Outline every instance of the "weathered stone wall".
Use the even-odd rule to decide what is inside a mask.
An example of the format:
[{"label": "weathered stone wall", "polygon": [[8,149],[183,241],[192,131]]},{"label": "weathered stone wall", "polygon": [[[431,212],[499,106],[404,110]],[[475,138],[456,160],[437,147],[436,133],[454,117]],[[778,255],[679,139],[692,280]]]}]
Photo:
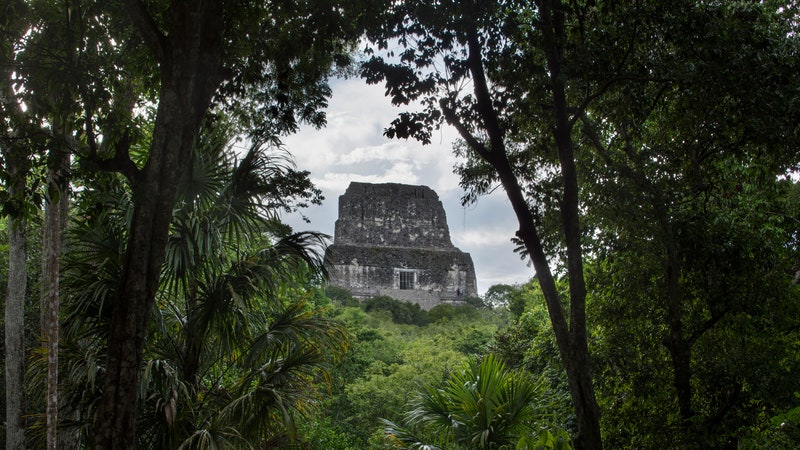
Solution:
[{"label": "weathered stone wall", "polygon": [[415,186],[392,183],[384,184],[374,184],[353,182],[339,199],[339,217],[335,225],[335,244],[343,244],[385,246],[408,246],[426,248],[452,247],[445,213],[437,194],[427,186]]},{"label": "weathered stone wall", "polygon": [[451,244],[445,213],[437,194],[428,187],[397,184],[370,184],[353,182],[339,199],[339,217],[336,223],[334,242],[328,249],[326,258],[331,269],[330,283],[350,290],[353,295],[359,297],[386,295],[402,300],[418,303],[426,310],[442,302],[456,302],[467,296],[477,296],[475,271],[470,255],[459,250]]}]

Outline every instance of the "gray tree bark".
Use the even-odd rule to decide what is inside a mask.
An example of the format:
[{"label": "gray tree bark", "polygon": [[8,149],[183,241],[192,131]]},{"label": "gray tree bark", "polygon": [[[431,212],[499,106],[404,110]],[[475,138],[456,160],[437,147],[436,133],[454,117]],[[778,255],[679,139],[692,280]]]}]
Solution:
[{"label": "gray tree bark", "polygon": [[8,286],[5,307],[5,369],[6,409],[6,449],[11,450],[25,449],[25,427],[24,422],[25,400],[25,394],[24,307],[27,284],[27,247],[26,220],[22,217],[9,217],[8,223],[9,229],[9,253]]},{"label": "gray tree bark", "polygon": [[41,336],[46,349],[47,359],[46,429],[46,449],[56,450],[58,446],[58,359],[60,332],[59,323],[60,301],[60,292],[59,285],[62,238],[66,222],[68,203],[67,175],[69,170],[69,154],[64,148],[53,148],[50,155],[51,161],[48,177],[48,190],[45,203],[45,215],[43,227],[41,301],[40,305],[41,315]]}]

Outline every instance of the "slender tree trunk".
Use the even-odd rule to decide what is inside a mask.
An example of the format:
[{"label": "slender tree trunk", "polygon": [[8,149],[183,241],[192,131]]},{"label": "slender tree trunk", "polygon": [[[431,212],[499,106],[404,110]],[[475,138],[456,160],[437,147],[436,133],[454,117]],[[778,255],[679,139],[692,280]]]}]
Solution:
[{"label": "slender tree trunk", "polygon": [[691,343],[686,339],[683,327],[683,319],[680,289],[680,259],[674,237],[674,233],[668,218],[662,215],[660,220],[663,228],[665,244],[665,259],[666,297],[669,333],[665,340],[665,344],[670,353],[673,370],[673,384],[677,397],[681,422],[681,428],[687,431],[694,413],[692,406],[691,371]]},{"label": "slender tree trunk", "polygon": [[[25,448],[25,360],[25,331],[24,310],[26,298],[27,282],[27,223],[25,210],[25,201],[26,178],[28,171],[27,150],[23,147],[3,148],[9,179],[7,192],[14,211],[8,216],[9,254],[5,311],[5,339],[6,449],[13,450]],[[10,89],[10,83],[3,86],[9,91],[4,93],[4,104],[16,119],[22,122],[22,113],[14,102],[14,96]]]},{"label": "slender tree trunk", "polygon": [[[652,202],[647,206],[651,209],[659,227],[664,254],[663,268],[664,272],[665,294],[664,299],[667,311],[668,334],[662,339],[662,343],[669,350],[673,372],[673,383],[679,408],[680,426],[684,431],[689,431],[691,420],[696,414],[692,406],[691,367],[692,339],[686,337],[683,322],[683,312],[680,281],[681,259],[676,239],[669,206],[671,202],[643,173],[627,163],[616,163],[600,142],[594,126],[588,119],[584,118],[585,129],[591,130],[589,135],[596,149],[609,166],[616,166],[619,171],[632,180],[639,189],[647,193]],[[637,157],[631,149],[626,147],[627,161],[636,161]]]},{"label": "slender tree trunk", "polygon": [[442,102],[443,113],[448,122],[456,127],[471,148],[494,167],[512,205],[520,226],[517,235],[523,242],[531,258],[544,296],[565,370],[578,423],[575,446],[580,449],[601,449],[600,412],[594,393],[589,359],[585,310],[586,292],[583,270],[579,215],[578,182],[571,137],[571,130],[564,84],[559,74],[562,49],[556,36],[564,33],[563,23],[553,18],[551,3],[543,1],[541,7],[545,39],[544,44],[552,81],[554,120],[554,135],[558,148],[564,191],[561,203],[562,228],[567,246],[567,261],[570,290],[569,297],[569,324],[566,315],[533,217],[517,178],[508,160],[505,144],[505,136],[494,109],[481,59],[481,48],[474,23],[468,25],[468,64],[473,82],[477,107],[490,143],[488,149],[466,129],[452,111]]},{"label": "slender tree trunk", "polygon": [[46,432],[46,449],[53,450],[58,449],[58,369],[60,292],[59,285],[62,238],[66,222],[68,202],[68,193],[67,182],[69,167],[69,154],[65,149],[58,145],[50,151],[50,169],[48,177],[42,245],[41,320],[41,335],[46,348],[47,360]]},{"label": "slender tree trunk", "polygon": [[[524,199],[522,191],[513,175],[502,175],[502,172],[512,173],[509,166],[507,170],[499,171],[501,180],[507,179],[503,184],[516,212],[520,227],[517,235],[524,243],[533,263],[546,303],[562,362],[564,366],[573,405],[578,423],[578,428],[574,442],[576,449],[602,449],[602,442],[600,428],[600,412],[594,392],[589,357],[585,320],[580,320],[585,310],[585,291],[570,291],[570,325],[567,324],[560,297],[539,236],[533,224],[533,218]],[[575,277],[574,273],[570,272],[570,278]]]},{"label": "slender tree trunk", "polygon": [[184,328],[185,338],[185,343],[183,359],[183,371],[184,379],[188,381],[193,388],[197,386],[197,380],[200,367],[202,350],[204,343],[204,330],[199,329],[199,325],[197,321],[196,302],[192,301],[187,305],[187,319]]},{"label": "slender tree trunk", "polygon": [[692,405],[691,372],[691,349],[688,343],[683,339],[677,339],[672,336],[669,339],[668,348],[670,352],[673,369],[673,385],[675,389],[678,402],[681,424],[681,428],[685,431],[689,431],[691,420],[695,415]]},{"label": "slender tree trunk", "polygon": [[24,217],[12,217],[8,218],[9,236],[9,252],[8,285],[5,307],[5,369],[6,409],[6,449],[15,450],[25,448],[25,426],[24,422],[25,406],[25,391],[24,312],[25,296],[27,284],[27,250],[26,221]]},{"label": "slender tree trunk", "polygon": [[45,204],[45,215],[43,227],[42,256],[41,300],[40,307],[42,316],[41,333],[47,356],[46,429],[46,449],[51,450],[57,449],[58,397],[58,346],[59,328],[58,323],[59,301],[59,268],[60,238],[59,229],[60,213],[57,199],[48,197]]},{"label": "slender tree trunk", "polygon": [[135,427],[140,375],[148,324],[159,283],[178,182],[188,161],[192,144],[214,93],[222,80],[222,1],[173,1],[170,8],[171,30],[165,35],[157,27],[142,1],[128,0],[126,4],[128,12],[145,40],[159,60],[162,82],[156,119],[148,161],[142,170],[127,174],[132,181],[134,210],[130,228],[121,283],[117,295],[109,333],[107,363],[103,394],[95,422],[93,448],[98,449],[132,449],[135,445]]},{"label": "slender tree trunk", "polygon": [[586,316],[586,290],[583,266],[581,235],[579,220],[579,188],[572,136],[572,123],[568,109],[565,80],[562,73],[566,31],[564,6],[557,0],[539,2],[544,51],[550,76],[553,106],[553,135],[557,147],[563,185],[561,204],[562,225],[565,239],[570,302],[569,335],[558,337],[560,347],[578,423],[578,432],[575,438],[575,446],[580,449],[601,449],[600,412],[594,392],[589,357]]},{"label": "slender tree trunk", "polygon": [[[586,288],[570,289],[570,321],[568,325],[559,294],[539,235],[534,225],[534,220],[520,187],[506,158],[502,158],[495,166],[517,217],[520,227],[517,235],[523,242],[531,258],[548,310],[562,362],[564,366],[573,405],[578,423],[578,429],[575,439],[575,447],[579,449],[602,449],[602,442],[600,428],[600,412],[594,392],[590,367],[585,318]],[[583,279],[582,265],[570,267],[569,276],[571,280],[577,275],[574,271],[579,270],[580,284]],[[577,226],[570,227],[564,226],[565,230],[578,230]],[[579,240],[574,235],[569,241],[575,242]],[[573,186],[577,188],[576,178]],[[577,221],[577,215],[571,219]]]}]

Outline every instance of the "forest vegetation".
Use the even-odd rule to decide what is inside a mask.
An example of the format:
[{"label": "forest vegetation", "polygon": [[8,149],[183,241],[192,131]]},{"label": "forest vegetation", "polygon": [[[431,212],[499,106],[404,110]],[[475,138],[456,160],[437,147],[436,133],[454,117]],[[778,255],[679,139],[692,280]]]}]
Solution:
[{"label": "forest vegetation", "polygon": [[[0,276],[2,284],[2,440],[6,448],[184,448],[412,449],[797,448],[800,444],[800,60],[800,8],[790,1],[420,0],[386,1],[332,0],[237,2],[225,0],[9,0],[0,14],[0,178]],[[292,230],[280,218],[323,200],[307,171],[297,167],[280,141],[306,124],[323,128],[332,76],[360,76],[367,83],[383,85],[399,116],[383,131],[387,137],[429,142],[435,129],[453,127],[461,138],[453,147],[465,205],[500,187],[518,220],[517,251],[532,267],[529,283],[497,286],[461,305],[440,305],[428,311],[384,296],[359,300],[325,283],[324,249],[330,238],[315,231]]]}]

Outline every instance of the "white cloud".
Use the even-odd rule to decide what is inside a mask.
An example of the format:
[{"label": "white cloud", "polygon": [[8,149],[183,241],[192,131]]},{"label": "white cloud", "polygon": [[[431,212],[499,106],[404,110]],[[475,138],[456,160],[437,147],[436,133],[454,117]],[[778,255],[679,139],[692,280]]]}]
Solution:
[{"label": "white cloud", "polygon": [[397,141],[391,141],[379,145],[364,147],[358,147],[347,153],[342,154],[336,163],[346,165],[351,164],[355,164],[373,161],[413,161],[412,152],[408,147]]},{"label": "white cloud", "polygon": [[509,234],[507,229],[500,230],[498,229],[483,229],[461,233],[457,233],[453,239],[455,246],[463,246],[471,248],[486,248],[484,247],[494,248],[504,245],[509,242],[513,233]]}]

